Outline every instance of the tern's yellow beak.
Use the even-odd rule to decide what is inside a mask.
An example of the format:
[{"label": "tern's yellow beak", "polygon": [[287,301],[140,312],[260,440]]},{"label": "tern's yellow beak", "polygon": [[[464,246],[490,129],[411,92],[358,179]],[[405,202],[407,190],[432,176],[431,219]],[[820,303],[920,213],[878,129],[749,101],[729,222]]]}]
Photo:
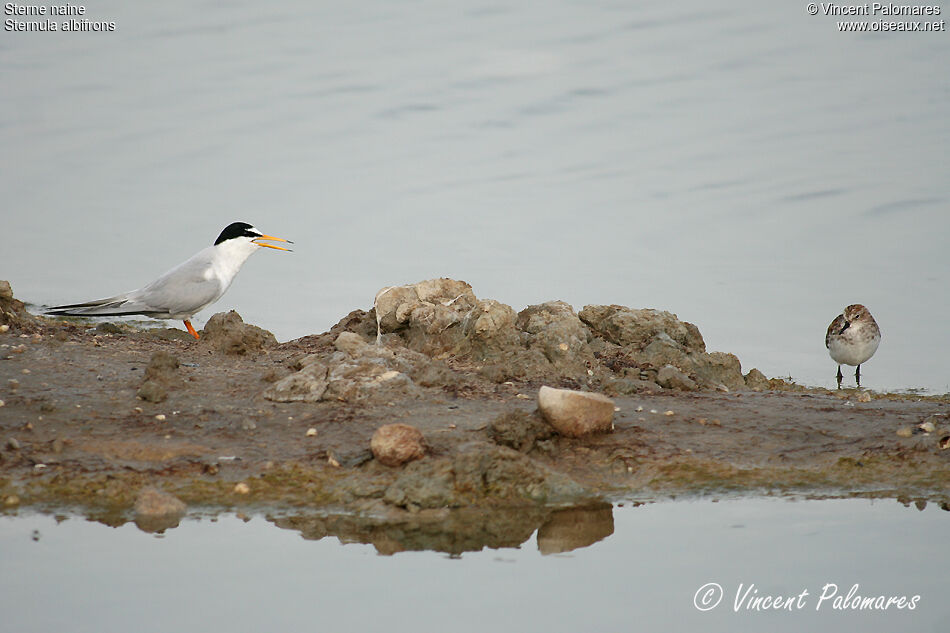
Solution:
[{"label": "tern's yellow beak", "polygon": [[267,235],[263,235],[254,239],[251,241],[260,246],[285,251],[292,252],[292,249],[285,248],[278,246],[261,242],[258,240],[268,240],[281,242],[288,243],[292,244],[292,241],[277,237]]}]

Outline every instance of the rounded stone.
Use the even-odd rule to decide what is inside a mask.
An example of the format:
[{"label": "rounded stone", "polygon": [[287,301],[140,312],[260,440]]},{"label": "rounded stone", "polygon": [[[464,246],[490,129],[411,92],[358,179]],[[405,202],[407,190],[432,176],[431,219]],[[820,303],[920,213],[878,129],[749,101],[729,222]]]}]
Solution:
[{"label": "rounded stone", "polygon": [[422,433],[415,427],[405,424],[395,423],[378,428],[372,437],[370,447],[375,459],[386,466],[397,466],[424,456],[426,452],[426,445]]},{"label": "rounded stone", "polygon": [[570,437],[581,437],[592,433],[609,432],[613,429],[614,401],[601,394],[554,388],[542,386],[538,394],[538,407],[545,419],[559,434]]}]

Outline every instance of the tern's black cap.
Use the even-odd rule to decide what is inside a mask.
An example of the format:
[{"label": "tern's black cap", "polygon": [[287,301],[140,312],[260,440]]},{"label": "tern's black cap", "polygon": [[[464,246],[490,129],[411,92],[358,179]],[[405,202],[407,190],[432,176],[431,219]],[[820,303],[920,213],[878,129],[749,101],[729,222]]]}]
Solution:
[{"label": "tern's black cap", "polygon": [[239,237],[249,237],[254,238],[262,236],[252,225],[244,222],[234,222],[226,227],[220,234],[214,244],[217,245],[227,240]]}]

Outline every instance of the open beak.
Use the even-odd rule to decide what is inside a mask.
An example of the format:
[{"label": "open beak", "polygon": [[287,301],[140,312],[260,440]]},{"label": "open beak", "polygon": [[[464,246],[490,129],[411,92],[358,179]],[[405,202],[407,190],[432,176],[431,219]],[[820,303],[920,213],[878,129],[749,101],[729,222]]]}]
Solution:
[{"label": "open beak", "polygon": [[253,239],[252,241],[260,246],[285,251],[292,252],[292,249],[261,242],[258,240],[268,240],[282,242],[292,244],[292,241],[277,237],[266,235],[261,236]]}]

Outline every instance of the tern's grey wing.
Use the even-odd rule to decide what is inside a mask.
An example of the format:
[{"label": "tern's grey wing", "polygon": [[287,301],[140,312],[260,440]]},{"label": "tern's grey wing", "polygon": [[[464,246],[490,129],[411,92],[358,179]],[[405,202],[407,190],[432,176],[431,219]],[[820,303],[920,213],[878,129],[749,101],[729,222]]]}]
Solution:
[{"label": "tern's grey wing", "polygon": [[223,292],[220,282],[213,273],[209,249],[206,249],[180,265],[166,273],[142,289],[129,294],[129,302],[143,309],[155,313],[166,313],[170,315],[192,315],[204,307],[218,299]]},{"label": "tern's grey wing", "polygon": [[52,315],[94,316],[112,316],[140,314],[160,318],[184,316],[189,317],[204,307],[218,299],[223,292],[220,281],[214,276],[211,261],[213,250],[209,247],[163,275],[143,288],[104,299],[77,304],[55,306],[46,312]]}]

